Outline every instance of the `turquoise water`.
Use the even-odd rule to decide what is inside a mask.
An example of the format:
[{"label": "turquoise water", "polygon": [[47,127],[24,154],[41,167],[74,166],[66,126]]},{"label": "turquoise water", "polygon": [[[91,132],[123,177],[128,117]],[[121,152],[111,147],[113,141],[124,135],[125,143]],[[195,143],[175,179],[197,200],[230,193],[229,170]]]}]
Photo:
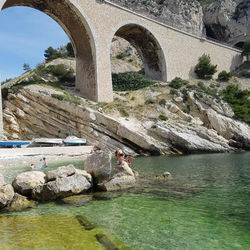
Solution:
[{"label": "turquoise water", "polygon": [[[26,229],[21,235],[13,230],[13,214],[0,216],[4,222],[5,227],[0,229],[0,248],[4,245],[6,250],[14,246],[19,249],[27,249],[24,243],[29,238],[26,232],[32,226],[40,227],[44,218],[58,218],[51,228],[52,233],[45,236],[39,234],[39,242],[40,246],[49,238],[52,242],[56,242],[53,249],[69,249],[68,242],[70,242],[70,248],[77,249],[79,245],[79,239],[83,238],[77,221],[71,218],[69,227],[61,226],[69,222],[63,220],[69,216],[83,215],[96,224],[122,241],[125,245],[135,249],[250,249],[250,153],[243,153],[239,154],[211,154],[163,157],[138,158],[133,160],[133,166],[140,174],[136,187],[126,192],[115,194],[118,198],[102,200],[95,200],[85,206],[77,207],[52,203],[40,204],[37,208],[14,214],[18,218],[26,219],[33,218],[38,218],[31,226],[27,221]],[[173,179],[169,181],[155,178],[155,175],[165,171],[171,172]],[[10,168],[9,172],[0,168],[0,172],[4,174],[8,173],[9,182],[18,171],[22,173],[23,169]],[[59,236],[54,232],[55,230],[71,237],[69,241],[61,240]],[[19,237],[23,245],[11,245],[14,238],[16,242]],[[82,167],[82,162],[75,162],[78,167]],[[56,164],[49,167],[56,168]],[[91,240],[91,236],[85,238]]]}]

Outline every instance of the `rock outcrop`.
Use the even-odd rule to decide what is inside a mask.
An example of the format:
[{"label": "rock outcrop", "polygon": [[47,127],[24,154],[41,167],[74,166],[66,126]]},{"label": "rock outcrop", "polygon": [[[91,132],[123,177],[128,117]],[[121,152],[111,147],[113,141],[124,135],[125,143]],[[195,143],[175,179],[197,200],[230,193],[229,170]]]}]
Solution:
[{"label": "rock outcrop", "polygon": [[30,172],[25,172],[18,175],[14,180],[12,184],[16,192],[20,194],[30,196],[33,189],[40,185],[44,184],[46,180],[46,176],[43,172],[39,171],[28,171]]},{"label": "rock outcrop", "polygon": [[[189,152],[225,152],[237,150],[236,148],[249,148],[249,126],[246,124],[233,119],[234,114],[231,108],[225,103],[205,94],[201,98],[199,94],[196,94],[189,90],[187,97],[187,104],[184,105],[183,97],[173,97],[173,100],[164,101],[164,105],[157,105],[163,93],[145,91],[145,100],[149,95],[154,104],[150,105],[136,117],[137,111],[141,106],[134,108],[129,106],[128,109],[134,109],[133,113],[130,118],[119,117],[117,114],[113,115],[107,115],[99,107],[98,111],[90,108],[88,104],[76,105],[69,102],[57,100],[46,93],[46,88],[39,87],[40,91],[36,91],[35,84],[29,89],[22,89],[16,94],[9,94],[8,100],[4,102],[4,125],[6,136],[10,139],[29,139],[33,137],[57,137],[58,135],[64,139],[70,130],[71,134],[80,137],[85,137],[88,143],[93,145],[97,145],[106,151],[113,152],[119,147],[126,153],[132,154],[137,153],[143,153],[155,155]],[[105,165],[105,175],[110,175],[111,167]],[[159,115],[166,116],[169,120],[165,122],[159,118]],[[89,161],[92,169],[91,158],[85,163],[87,167]],[[188,105],[191,112],[184,112]],[[166,87],[162,87],[162,91],[166,91]],[[109,162],[103,159],[102,162]],[[140,102],[145,105],[144,101]]]},{"label": "rock outcrop", "polygon": [[221,0],[219,1],[214,1],[212,4],[204,6],[203,10],[204,14],[204,21],[206,28],[208,36],[215,38],[222,41],[229,42],[234,45],[245,40],[250,37],[249,16],[250,18],[250,2],[247,0]]},{"label": "rock outcrop", "polygon": [[141,14],[149,17],[158,21],[174,27],[187,32],[195,34],[199,36],[203,34],[204,30],[203,19],[203,13],[202,8],[200,4],[197,0],[190,1],[180,0],[170,0],[166,1],[158,0],[143,1],[137,0],[133,1],[127,0],[123,1],[119,0],[112,0],[112,2],[116,3],[132,10]]},{"label": "rock outcrop", "polygon": [[136,181],[134,174],[131,168],[126,164],[122,164],[122,166],[117,166],[112,169],[111,162],[111,155],[102,151],[96,151],[85,160],[84,165],[84,169],[93,176],[94,182],[94,187],[101,190],[106,191],[113,191],[125,189],[134,186]]},{"label": "rock outcrop", "polygon": [[37,200],[47,201],[51,200],[55,200],[57,199],[82,193],[86,191],[91,188],[91,184],[89,182],[83,175],[75,174],[70,176],[59,178],[58,178],[54,181],[50,181],[42,185],[37,186],[37,187],[32,190],[32,197]]},{"label": "rock outcrop", "polygon": [[55,170],[48,171],[48,173],[46,175],[46,180],[48,181],[52,181],[58,179],[56,178],[61,178],[70,176],[76,173],[76,170],[73,165],[67,165],[69,166],[64,166],[60,167]]}]

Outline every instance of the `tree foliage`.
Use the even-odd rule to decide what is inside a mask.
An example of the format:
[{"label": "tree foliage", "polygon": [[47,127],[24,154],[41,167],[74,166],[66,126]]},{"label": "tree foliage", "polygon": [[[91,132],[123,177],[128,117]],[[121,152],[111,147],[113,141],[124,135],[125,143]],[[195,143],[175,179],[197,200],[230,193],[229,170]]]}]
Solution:
[{"label": "tree foliage", "polygon": [[235,118],[241,119],[242,120],[248,123],[250,123],[250,91],[248,90],[241,90],[237,85],[231,84],[230,83],[221,93],[223,97],[224,101],[225,101],[230,105],[233,110],[235,114]]},{"label": "tree foliage", "polygon": [[206,80],[212,79],[212,77],[217,71],[217,65],[213,65],[211,64],[211,60],[209,55],[204,54],[198,59],[198,63],[195,67],[195,70],[194,70],[197,76],[201,79],[208,79]]},{"label": "tree foliage", "polygon": [[55,49],[52,47],[51,46],[46,49],[44,55],[46,62],[48,62],[58,58],[62,58],[73,57],[75,56],[73,47],[71,43],[69,42],[66,46],[62,46],[59,48]]},{"label": "tree foliage", "polygon": [[242,56],[246,56],[250,54],[250,38],[248,41],[247,39],[244,43],[243,47]]},{"label": "tree foliage", "polygon": [[224,70],[222,71],[218,74],[218,79],[219,81],[223,81],[227,82],[228,81],[232,78],[233,74],[232,72],[228,72]]},{"label": "tree foliage", "polygon": [[24,63],[23,66],[23,70],[26,72],[30,71],[31,69],[30,65],[28,63]]}]

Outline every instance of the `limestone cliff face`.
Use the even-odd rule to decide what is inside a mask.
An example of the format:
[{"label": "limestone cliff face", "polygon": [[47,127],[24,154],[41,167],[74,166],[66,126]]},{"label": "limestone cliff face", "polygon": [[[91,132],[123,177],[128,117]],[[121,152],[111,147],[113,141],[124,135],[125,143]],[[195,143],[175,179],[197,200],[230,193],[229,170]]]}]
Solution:
[{"label": "limestone cliff face", "polygon": [[134,0],[111,0],[113,2],[149,17],[158,21],[190,33],[200,36],[205,34],[209,37],[222,41],[227,42],[232,45],[236,44],[250,38],[250,27],[249,23],[250,11],[250,0],[222,0],[210,1],[210,4],[206,4],[202,6],[198,0],[152,0],[148,1]]},{"label": "limestone cliff face", "polygon": [[112,0],[112,2],[116,3],[132,10],[147,16],[158,21],[174,27],[187,32],[200,36],[204,33],[203,16],[202,8],[197,0],[188,1],[184,0],[152,0],[148,1],[134,0],[133,1],[129,0]]},{"label": "limestone cliff face", "polygon": [[[250,129],[248,125],[232,119],[233,113],[229,106],[224,102],[219,103],[208,96],[199,97],[191,91],[188,96],[188,101],[190,109],[190,114],[183,112],[183,101],[182,97],[177,97],[171,100],[167,100],[165,105],[156,104],[161,100],[163,91],[167,91],[165,86],[157,91],[151,92],[149,89],[143,92],[138,92],[137,98],[151,96],[152,100],[155,104],[145,105],[145,110],[140,110],[143,105],[131,106],[126,106],[126,110],[132,110],[129,117],[121,117],[117,111],[120,107],[121,103],[139,102],[144,103],[145,99],[132,101],[130,96],[115,97],[121,98],[121,102],[113,105],[113,112],[106,114],[107,111],[112,109],[112,104],[107,104],[106,111],[95,103],[82,99],[80,104],[77,105],[67,101],[61,101],[51,96],[54,94],[61,94],[55,90],[42,86],[36,85],[32,85],[24,88],[15,93],[9,94],[8,99],[4,101],[3,120],[4,118],[4,132],[6,137],[10,139],[31,139],[34,137],[59,137],[64,138],[69,135],[73,135],[86,138],[88,143],[93,145],[97,145],[106,150],[114,152],[117,148],[121,148],[127,153],[149,153],[154,155],[165,154],[193,153],[202,152],[222,152],[235,151],[239,149],[250,149]],[[158,118],[159,114],[168,117],[168,122]],[[140,117],[135,114],[138,110]]]},{"label": "limestone cliff face", "polygon": [[204,22],[206,26],[207,30],[207,35],[217,39],[235,44],[246,39],[250,37],[250,4],[250,0],[220,0],[203,7],[204,16]]}]

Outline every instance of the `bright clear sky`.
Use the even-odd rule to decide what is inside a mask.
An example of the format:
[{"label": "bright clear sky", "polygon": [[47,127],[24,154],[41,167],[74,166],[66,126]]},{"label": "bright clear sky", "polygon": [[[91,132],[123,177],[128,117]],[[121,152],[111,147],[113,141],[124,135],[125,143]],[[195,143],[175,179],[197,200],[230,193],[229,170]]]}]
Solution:
[{"label": "bright clear sky", "polygon": [[7,78],[12,78],[21,74],[24,73],[23,66],[24,63],[28,63],[33,68],[39,63],[43,62],[44,58],[44,51],[50,46],[57,48],[67,43],[69,40],[62,28],[51,18],[45,14],[32,8],[24,7],[11,7],[0,12],[0,82],[4,81]]}]

